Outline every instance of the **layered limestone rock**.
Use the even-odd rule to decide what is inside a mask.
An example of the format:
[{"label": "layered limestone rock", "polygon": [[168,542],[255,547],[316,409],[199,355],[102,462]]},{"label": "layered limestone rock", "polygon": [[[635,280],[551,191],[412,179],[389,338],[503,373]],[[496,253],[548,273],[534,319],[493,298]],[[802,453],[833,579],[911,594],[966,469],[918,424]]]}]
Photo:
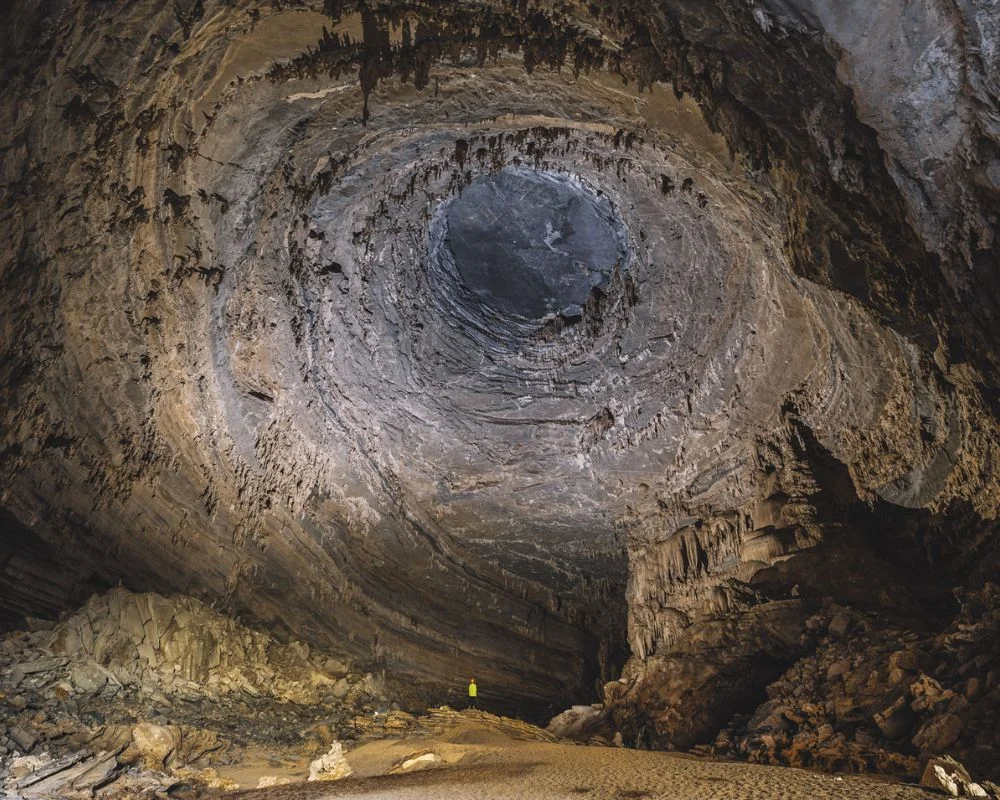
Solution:
[{"label": "layered limestone rock", "polygon": [[231,779],[219,776],[218,770],[234,763],[250,767],[265,748],[268,759],[299,767],[301,781],[307,778],[309,760],[329,751],[334,736],[350,741],[386,735],[373,728],[373,721],[404,731],[407,725],[388,713],[398,699],[406,703],[406,691],[388,686],[379,676],[359,674],[333,656],[319,654],[300,642],[283,644],[249,629],[189,598],[130,593],[118,589],[92,598],[84,607],[49,629],[8,634],[0,642],[0,786],[23,797],[132,796],[185,783],[210,788],[237,788]]},{"label": "layered limestone rock", "polygon": [[[253,631],[190,598],[168,598],[153,594],[132,594],[121,588],[90,599],[78,612],[59,622],[52,630],[32,637],[33,647],[54,658],[41,659],[44,669],[34,669],[39,662],[13,662],[8,680],[14,690],[34,671],[43,672],[51,679],[53,666],[64,668],[70,684],[83,690],[101,690],[106,684],[155,686],[169,694],[226,694],[235,691],[303,704],[319,702],[325,694],[346,694],[348,666],[335,658],[312,655],[308,646],[299,642],[283,645],[265,635]],[[7,639],[3,648],[11,655],[17,652],[18,638]]]},{"label": "layered limestone rock", "polygon": [[[885,615],[827,603],[805,621],[800,638],[781,640],[800,625],[783,623],[775,603],[735,620],[694,625],[664,653],[631,662],[621,680],[605,685],[605,703],[574,707],[553,719],[548,729],[561,737],[592,743],[693,749],[696,753],[837,772],[879,772],[916,778],[937,774],[929,767],[943,752],[953,754],[981,780],[997,777],[1000,680],[997,663],[997,586],[989,584],[982,590],[962,594],[960,614],[942,632],[901,628]],[[759,682],[778,672],[783,673],[767,686],[762,702],[753,698]],[[728,720],[722,720],[726,706],[748,709]],[[714,730],[718,732],[710,747],[697,742]],[[751,629],[758,638],[748,645]],[[954,763],[950,755],[941,762]]]},{"label": "layered limestone rock", "polygon": [[[875,11],[801,0],[565,4],[240,2],[110,3],[15,3],[5,30],[0,111],[0,285],[8,305],[0,321],[0,612],[7,628],[76,607],[91,591],[115,586],[192,595],[256,626],[407,679],[422,700],[441,699],[475,674],[488,700],[523,714],[594,699],[593,688],[621,675],[605,692],[607,715],[627,742],[666,747],[706,745],[740,713],[751,715],[792,665],[827,659],[831,603],[873,616],[871,642],[851,652],[860,663],[879,662],[878,636],[946,636],[958,610],[950,589],[996,579],[1000,504],[995,210],[998,191],[997,12],[990,4],[881,3]],[[239,673],[256,692],[279,667],[254,643],[225,661],[212,645],[197,648],[140,602],[117,634],[61,629],[88,654],[122,646],[145,679],[154,655],[198,685]],[[952,747],[947,720],[900,758]],[[305,671],[310,654],[287,655]]]},{"label": "layered limestone rock", "polygon": [[[119,589],[90,599],[77,613],[39,631],[11,633],[0,639],[0,790],[6,796],[30,798],[205,797],[208,790],[264,787],[292,782],[340,780],[353,772],[347,756],[361,744],[380,740],[441,736],[445,730],[474,724],[492,731],[503,740],[556,741],[550,733],[525,722],[479,711],[421,707],[419,715],[400,710],[400,703],[415,703],[407,687],[373,674],[359,674],[338,659],[296,642],[282,644],[221,615],[190,598],[131,593]],[[433,764],[426,759],[398,765],[402,773]]]}]

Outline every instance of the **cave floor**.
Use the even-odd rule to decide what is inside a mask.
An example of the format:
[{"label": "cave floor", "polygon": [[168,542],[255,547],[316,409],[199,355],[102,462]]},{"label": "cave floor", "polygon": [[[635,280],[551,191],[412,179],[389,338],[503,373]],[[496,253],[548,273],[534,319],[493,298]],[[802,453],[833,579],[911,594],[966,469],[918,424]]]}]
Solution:
[{"label": "cave floor", "polygon": [[[623,800],[627,798],[695,798],[704,800],[862,798],[871,800],[937,797],[914,786],[871,777],[839,776],[797,769],[715,761],[680,754],[514,740],[491,727],[470,723],[446,729],[436,736],[369,742],[346,754],[355,774],[336,782],[299,783],[243,792],[200,796],[253,800],[321,800],[344,797],[395,800],[465,798],[492,800],[586,798],[590,800]],[[434,753],[442,760],[434,767],[404,774],[385,774],[393,765],[424,753]]]}]

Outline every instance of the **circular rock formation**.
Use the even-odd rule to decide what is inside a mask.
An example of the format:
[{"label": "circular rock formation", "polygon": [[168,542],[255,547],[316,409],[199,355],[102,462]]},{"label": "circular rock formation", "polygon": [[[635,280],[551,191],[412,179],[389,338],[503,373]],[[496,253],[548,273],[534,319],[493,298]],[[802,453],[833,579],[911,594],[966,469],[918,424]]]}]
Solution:
[{"label": "circular rock formation", "polygon": [[[475,181],[449,204],[437,226],[446,225],[445,248],[437,250],[443,268],[457,271],[459,280],[484,304],[500,315],[536,320],[555,314],[579,319],[593,289],[603,291],[611,279],[614,268],[626,258],[625,235],[621,222],[615,218],[607,200],[559,174],[523,168],[507,169]],[[432,228],[432,240],[441,235]]]},{"label": "circular rock formation", "polygon": [[[4,621],[57,614],[95,589],[123,581],[132,589],[195,594],[261,625],[410,677],[432,699],[475,674],[485,688],[526,711],[578,699],[627,670],[606,695],[620,729],[653,744],[685,746],[710,739],[734,712],[753,710],[768,683],[815,646],[807,621],[832,601],[891,616],[894,625],[944,625],[955,610],[949,588],[995,578],[1000,504],[997,415],[996,90],[984,65],[998,35],[996,12],[976,6],[957,12],[970,41],[931,36],[931,11],[882,6],[865,37],[836,12],[797,2],[548,5],[299,3],[292,6],[204,2],[101,4],[69,0],[46,7],[20,2],[10,14],[2,77],[2,284],[0,461]],[[872,42],[895,40],[924,67],[902,76]],[[952,105],[961,109],[939,139],[924,131]],[[898,34],[891,7],[915,25]]]}]

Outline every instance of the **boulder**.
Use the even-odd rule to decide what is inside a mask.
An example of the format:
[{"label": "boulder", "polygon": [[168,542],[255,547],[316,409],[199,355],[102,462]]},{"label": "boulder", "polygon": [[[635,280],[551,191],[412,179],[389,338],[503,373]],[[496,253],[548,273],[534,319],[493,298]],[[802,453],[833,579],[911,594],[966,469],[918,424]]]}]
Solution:
[{"label": "boulder", "polygon": [[554,735],[560,738],[574,739],[585,738],[589,735],[604,722],[606,716],[603,707],[596,707],[589,705],[577,705],[559,714],[550,721],[546,729]]},{"label": "boulder", "polygon": [[961,732],[963,725],[962,719],[954,714],[946,713],[927,720],[912,739],[913,744],[920,750],[924,752],[940,753],[954,743]]},{"label": "boulder", "polygon": [[910,693],[912,697],[911,707],[916,711],[926,711],[933,710],[937,703],[942,700],[949,699],[953,696],[952,692],[944,690],[938,681],[924,674],[920,674],[917,679],[910,684]]},{"label": "boulder", "polygon": [[292,784],[292,779],[284,776],[264,775],[259,778],[256,787],[258,789],[269,788],[284,785]]},{"label": "boulder", "polygon": [[309,781],[336,781],[351,775],[353,771],[347,760],[340,742],[334,742],[329,751],[318,759],[311,762],[310,767]]},{"label": "boulder", "polygon": [[949,756],[943,756],[930,759],[927,763],[920,779],[921,786],[955,797],[988,797],[989,795],[983,787],[974,782],[964,766]]},{"label": "boulder", "polygon": [[7,681],[12,688],[18,688],[27,676],[42,673],[48,673],[63,667],[68,663],[68,659],[64,658],[47,658],[15,664],[11,669],[7,677]]},{"label": "boulder", "polygon": [[334,676],[341,677],[349,673],[350,667],[345,662],[333,657],[327,657],[323,662],[323,668],[326,673]]},{"label": "boulder", "polygon": [[792,719],[795,715],[787,705],[782,704],[780,700],[774,700],[763,704],[759,707],[749,722],[748,727],[749,731],[758,732],[789,731],[793,728]]},{"label": "boulder", "polygon": [[108,676],[102,669],[92,664],[77,664],[69,671],[69,681],[75,691],[81,694],[90,695],[98,694],[108,684]]},{"label": "boulder", "polygon": [[904,682],[911,675],[906,671],[897,667],[889,668],[888,675],[889,685],[896,686]]},{"label": "boulder", "polygon": [[827,671],[827,678],[832,680],[834,678],[846,675],[851,670],[851,662],[847,659],[841,659],[831,664]]},{"label": "boulder", "polygon": [[161,726],[150,723],[141,723],[132,729],[132,745],[123,755],[123,759],[127,761],[139,760],[147,767],[153,769],[163,769],[169,757],[174,753],[180,742],[180,732],[175,726]]},{"label": "boulder", "polygon": [[926,654],[916,649],[909,649],[893,652],[889,659],[889,665],[890,669],[898,669],[912,673],[918,672],[927,660]]},{"label": "boulder", "polygon": [[203,728],[198,728],[183,726],[179,730],[178,744],[172,758],[172,763],[189,764],[195,763],[210,753],[217,751],[224,746],[224,742],[220,740],[218,734],[214,731]]},{"label": "boulder", "polygon": [[904,696],[900,696],[891,704],[873,715],[873,719],[883,736],[891,740],[897,740],[902,738],[911,730],[915,723],[916,716],[909,706]]},{"label": "boulder", "polygon": [[30,751],[38,741],[37,737],[32,732],[13,725],[9,727],[7,734],[10,740],[21,752],[26,753]]},{"label": "boulder", "polygon": [[388,774],[396,774],[410,772],[430,768],[442,762],[441,756],[433,752],[426,752],[412,755],[400,760],[389,769]]},{"label": "boulder", "polygon": [[849,614],[845,611],[838,611],[832,618],[829,623],[828,628],[829,633],[836,637],[843,637],[848,631],[852,624],[852,620]]}]

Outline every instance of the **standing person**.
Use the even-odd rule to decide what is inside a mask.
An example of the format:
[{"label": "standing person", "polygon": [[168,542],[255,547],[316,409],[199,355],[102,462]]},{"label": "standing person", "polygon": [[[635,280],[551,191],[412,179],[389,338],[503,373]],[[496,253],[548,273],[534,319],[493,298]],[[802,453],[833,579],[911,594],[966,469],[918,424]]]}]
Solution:
[{"label": "standing person", "polygon": [[470,708],[477,708],[477,686],[474,678],[471,678],[468,689],[469,705]]}]

